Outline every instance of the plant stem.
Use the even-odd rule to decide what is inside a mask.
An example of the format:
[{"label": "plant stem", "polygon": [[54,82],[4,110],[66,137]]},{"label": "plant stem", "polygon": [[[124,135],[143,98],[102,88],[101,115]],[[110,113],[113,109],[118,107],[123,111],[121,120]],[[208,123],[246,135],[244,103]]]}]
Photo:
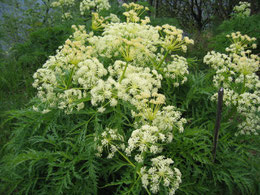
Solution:
[{"label": "plant stem", "polygon": [[128,62],[127,62],[123,71],[123,73],[120,78],[119,83],[120,85],[122,80],[123,80],[126,70],[128,66]]},{"label": "plant stem", "polygon": [[124,155],[121,151],[117,149],[117,150],[122,157],[133,167],[135,168],[136,166]]},{"label": "plant stem", "polygon": [[147,188],[145,187],[146,190],[149,195],[151,195],[151,194]]},{"label": "plant stem", "polygon": [[243,84],[242,93],[246,92],[245,91],[245,89],[246,77],[247,76],[243,75]]},{"label": "plant stem", "polygon": [[158,64],[157,68],[161,68],[160,67],[165,60],[169,53],[169,51],[167,51],[164,56],[160,63]]}]

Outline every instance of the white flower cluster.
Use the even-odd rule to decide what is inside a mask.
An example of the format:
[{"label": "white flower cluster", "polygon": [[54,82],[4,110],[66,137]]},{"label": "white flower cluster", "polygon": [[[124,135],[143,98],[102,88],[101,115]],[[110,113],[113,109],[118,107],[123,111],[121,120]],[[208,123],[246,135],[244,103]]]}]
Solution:
[{"label": "white flower cluster", "polygon": [[125,3],[122,5],[127,11],[122,14],[126,16],[127,23],[131,22],[136,23],[141,21],[143,23],[141,24],[146,24],[150,22],[150,20],[147,16],[144,21],[140,18],[144,12],[149,10],[149,8],[147,7],[145,7],[139,4],[136,4],[132,2],[132,3],[127,4]]},{"label": "white flower cluster", "polygon": [[95,137],[96,142],[97,141],[101,141],[99,142],[101,143],[97,144],[97,149],[98,153],[96,155],[100,157],[101,157],[105,149],[108,154],[107,158],[113,158],[114,155],[117,150],[124,150],[125,148],[124,141],[124,137],[121,135],[119,133],[117,129],[113,129],[107,128],[103,131],[100,137],[101,138]]},{"label": "white flower cluster", "polygon": [[179,131],[181,134],[184,130],[183,125],[187,122],[186,119],[182,118],[181,117],[181,112],[175,110],[177,109],[173,106],[167,106],[165,107],[164,107],[156,113],[156,116],[152,122],[152,125],[156,125],[159,129],[170,132],[175,129]]},{"label": "white flower cluster", "polygon": [[[181,113],[175,110],[175,107],[171,106],[166,106],[161,109],[156,106],[152,108],[145,107],[139,114],[132,112],[134,117],[141,117],[141,121],[135,124],[137,126],[141,126],[140,128],[133,131],[128,141],[128,146],[125,151],[127,155],[131,155],[131,152],[136,149],[141,153],[136,155],[141,156],[146,152],[155,154],[162,151],[162,147],[161,143],[169,143],[173,140],[173,135],[172,133],[174,129],[180,130],[178,131],[183,133],[183,126],[186,122],[185,118],[181,118]],[[162,100],[156,100],[160,102]]]},{"label": "white flower cluster", "polygon": [[135,124],[136,127],[144,125],[150,125],[158,127],[158,129],[166,134],[168,134],[168,132],[172,132],[172,130],[178,130],[181,134],[183,131],[183,124],[185,124],[187,119],[181,118],[181,113],[173,106],[165,106],[161,108],[161,104],[165,104],[165,97],[164,95],[154,92],[150,95],[149,93],[141,93],[141,94],[136,96],[136,97],[139,101],[138,105],[136,106],[138,111],[136,112],[132,111],[132,115],[138,120]]},{"label": "white flower cluster", "polygon": [[162,146],[158,143],[169,143],[171,142],[173,137],[172,133],[169,133],[165,135],[165,133],[160,131],[156,126],[143,125],[140,129],[137,129],[133,131],[131,136],[128,141],[128,146],[125,151],[128,156],[130,156],[133,151],[133,150],[137,149],[140,153],[141,154],[137,154],[142,156],[144,152],[155,154],[162,152]]},{"label": "white flower cluster", "polygon": [[251,4],[247,2],[239,2],[239,5],[238,5],[233,8],[233,13],[234,11],[233,16],[236,17],[240,17],[245,18],[249,16],[250,16],[251,10],[250,8]]},{"label": "white flower cluster", "polygon": [[[117,60],[119,61],[115,61],[114,65],[108,67],[109,76],[107,80],[100,79],[97,83],[95,87],[91,90],[91,99],[92,105],[96,105],[99,103],[104,103],[105,99],[110,101],[110,106],[117,106],[117,100],[115,99],[120,99],[124,101],[127,101],[134,105],[138,105],[138,101],[135,97],[141,93],[147,93],[156,92],[161,85],[160,79],[161,81],[162,77],[154,70],[150,70],[149,68],[137,67],[122,61]],[[124,70],[127,65],[127,70],[123,76]]]},{"label": "white flower cluster", "polygon": [[132,115],[138,120],[135,124],[136,127],[141,127],[136,129],[132,132],[131,136],[128,140],[128,145],[125,151],[129,157],[136,149],[135,155],[135,159],[138,163],[142,163],[146,153],[150,153],[155,154],[162,152],[163,148],[163,144],[167,143],[171,143],[173,138],[173,129],[179,130],[180,133],[184,131],[183,125],[187,121],[183,118],[181,118],[181,113],[177,111],[174,106],[167,106],[160,109],[161,105],[165,103],[165,98],[162,94],[154,93],[152,95],[153,99],[149,100],[150,96],[149,93],[143,93],[136,97],[141,100],[137,108],[138,108],[139,112],[137,113],[132,110]]},{"label": "white flower cluster", "polygon": [[109,22],[111,23],[120,23],[120,20],[117,16],[117,15],[110,13],[110,15],[106,17],[105,16],[105,20],[111,21]]},{"label": "white flower cluster", "polygon": [[[239,126],[240,134],[256,134],[260,129],[260,119],[259,115],[260,107],[260,82],[258,77],[256,73],[259,69],[259,57],[251,53],[250,48],[256,48],[256,44],[252,43],[257,39],[248,37],[247,35],[241,35],[240,31],[227,36],[232,39],[232,44],[225,51],[230,52],[229,55],[223,54],[218,53],[214,51],[208,53],[204,58],[204,62],[212,66],[212,68],[216,70],[216,73],[213,79],[214,84],[217,88],[224,87],[224,102],[226,106],[236,106],[237,111],[240,115],[241,119],[244,119]],[[216,99],[218,94],[215,94],[212,99]]]},{"label": "white flower cluster", "polygon": [[[182,49],[186,51],[187,47],[186,45],[194,42],[186,37],[182,40],[182,31],[177,29],[174,26],[170,29],[175,29],[178,33],[179,38],[173,37],[176,35],[167,35],[165,38],[161,37],[157,29],[149,25],[144,25],[136,23],[118,23],[112,24],[106,26],[102,37],[98,36],[94,36],[88,40],[97,51],[97,55],[102,56],[108,58],[115,57],[122,58],[126,61],[133,62],[134,65],[139,66],[147,66],[147,64],[151,63],[151,59],[155,59],[154,61],[157,63],[162,60],[165,60],[160,53],[156,54],[158,44],[159,45],[164,45],[167,49],[171,48],[171,51],[176,51]],[[188,64],[185,58],[177,55],[171,55],[171,63],[162,63],[159,68],[165,73],[165,76],[174,80],[174,86],[177,87],[182,84],[187,80],[188,68]],[[167,44],[170,44],[169,41],[173,44],[166,47]],[[164,26],[166,30],[167,26]]]},{"label": "white flower cluster", "polygon": [[[62,19],[65,20],[73,18],[73,15],[76,14],[80,13],[82,15],[89,14],[93,11],[97,12],[101,12],[103,10],[107,10],[111,7],[108,0],[80,0],[79,3],[79,7],[75,7],[78,6],[78,1],[72,0],[55,0],[51,5],[52,7],[57,8],[61,8],[62,12]],[[75,8],[73,9],[78,11],[75,12],[75,10],[74,13],[72,8]]]},{"label": "white flower cluster", "polygon": [[80,2],[80,11],[81,15],[83,15],[87,12],[85,11],[91,11],[89,10],[93,9],[97,12],[99,12],[103,10],[107,10],[111,7],[108,0],[84,0]]},{"label": "white flower cluster", "polygon": [[188,68],[188,64],[186,58],[176,55],[172,55],[172,62],[168,64],[164,67],[163,66],[163,70],[164,72],[166,77],[173,79],[175,81],[174,84],[175,87],[178,87],[180,83],[182,84],[187,81],[187,74],[189,74]]},{"label": "white flower cluster", "polygon": [[74,26],[72,27],[76,30],[72,38],[72,42],[69,38],[63,47],[61,47],[56,56],[52,56],[34,75],[34,80],[33,87],[37,88],[38,96],[44,104],[46,103],[49,107],[63,109],[68,113],[72,112],[75,107],[78,111],[79,110],[84,108],[84,104],[81,100],[87,97],[87,91],[91,89],[95,86],[99,79],[106,75],[107,71],[99,61],[95,58],[91,58],[91,53],[92,49],[85,46],[85,39],[90,35],[87,35],[83,25],[78,28]]},{"label": "white flower cluster", "polygon": [[109,25],[105,27],[104,31],[103,36],[95,36],[88,40],[94,46],[98,53],[97,54],[108,58],[115,57],[123,57],[127,61],[131,61],[138,62],[135,64],[147,64],[146,62],[150,60],[151,57],[154,57],[154,52],[156,52],[157,48],[156,46],[159,40],[159,36],[158,32],[154,27],[147,25],[142,25],[135,23],[115,23]]},{"label": "white flower cluster", "polygon": [[170,167],[173,163],[172,159],[166,158],[163,156],[158,156],[158,157],[151,159],[153,165],[149,168],[145,166],[141,168],[141,173],[142,177],[141,178],[143,186],[146,188],[149,186],[150,191],[155,194],[159,192],[161,182],[164,187],[168,188],[169,194],[170,195],[175,194],[175,191],[178,189],[181,182],[181,173],[178,168],[173,168],[173,169]]}]

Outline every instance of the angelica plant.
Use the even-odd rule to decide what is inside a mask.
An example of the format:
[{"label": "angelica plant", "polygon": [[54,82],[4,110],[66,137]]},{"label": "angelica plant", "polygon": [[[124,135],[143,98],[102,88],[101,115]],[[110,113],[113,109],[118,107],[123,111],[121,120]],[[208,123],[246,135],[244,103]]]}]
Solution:
[{"label": "angelica plant", "polygon": [[[122,166],[117,167],[116,171],[126,170],[127,175],[127,193],[131,193],[137,186],[143,186],[138,193],[145,191],[149,194],[159,192],[161,186],[168,194],[173,194],[181,182],[181,172],[173,166],[173,160],[162,155],[166,146],[173,142],[174,134],[183,132],[186,119],[182,118],[181,113],[175,106],[166,104],[166,97],[160,92],[163,80],[172,79],[172,86],[177,87],[187,81],[188,64],[185,58],[173,53],[177,51],[187,51],[187,44],[193,44],[192,40],[182,35],[183,31],[169,25],[154,27],[149,24],[150,20],[147,16],[142,20],[142,16],[148,8],[132,3],[123,5],[126,9],[126,22],[121,22],[115,15],[105,16],[96,12],[92,13],[92,32],[87,32],[84,25],[72,26],[74,32],[64,45],[59,47],[55,56],[50,56],[49,60],[33,75],[34,80],[33,87],[37,89],[37,100],[32,107],[34,111],[46,117],[54,112],[59,112],[68,117],[78,115],[82,116],[83,121],[76,118],[71,129],[63,132],[67,140],[66,144],[72,145],[84,143],[79,151],[73,147],[73,155],[65,158],[74,162],[72,157],[79,152],[87,153],[87,157],[91,159],[97,159],[105,164],[111,162],[124,162]],[[81,15],[95,7],[99,11],[109,7],[105,1],[82,1],[80,5]],[[79,158],[73,165],[73,169],[66,172],[70,178],[76,170],[88,170],[83,173],[92,175],[93,168],[84,164],[85,158]],[[73,6],[73,1],[59,1],[53,4],[59,6]],[[57,170],[52,164],[46,164],[48,170],[48,178],[54,176],[50,172]],[[111,183],[115,182],[109,173],[105,181]],[[56,136],[56,128],[48,131],[51,135]],[[121,177],[117,176],[118,180],[125,181],[125,174]],[[75,180],[83,179],[76,175]],[[91,180],[98,182],[96,176]],[[119,184],[118,189],[123,189]]]},{"label": "angelica plant", "polygon": [[[226,106],[231,106],[235,107],[237,112],[239,113],[242,120],[239,126],[239,130],[237,134],[253,134],[257,135],[260,129],[259,123],[260,119],[259,117],[260,93],[260,82],[258,77],[256,73],[259,69],[259,56],[252,54],[252,49],[256,48],[255,38],[251,38],[247,35],[243,35],[239,32],[237,32],[226,36],[231,39],[232,44],[226,48],[227,54],[223,54],[213,51],[208,53],[204,58],[204,63],[211,65],[216,72],[213,79],[214,84],[217,88],[224,87],[224,102]],[[217,96],[217,93],[211,98],[215,100]]]}]

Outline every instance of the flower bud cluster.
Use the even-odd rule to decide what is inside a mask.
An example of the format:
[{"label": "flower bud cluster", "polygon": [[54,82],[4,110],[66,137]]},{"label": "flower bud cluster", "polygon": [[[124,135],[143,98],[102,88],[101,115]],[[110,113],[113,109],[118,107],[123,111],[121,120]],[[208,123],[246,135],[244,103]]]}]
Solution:
[{"label": "flower bud cluster", "polygon": [[188,68],[188,64],[186,58],[176,55],[172,55],[172,62],[168,64],[164,67],[163,66],[163,70],[164,72],[166,77],[173,79],[175,82],[174,81],[174,86],[177,87],[180,85],[178,84],[182,84],[187,81],[187,76],[189,73]]},{"label": "flower bud cluster", "polygon": [[105,23],[105,19],[97,13],[95,12],[93,13],[92,14],[92,30],[95,31],[102,31],[105,27],[107,23],[106,21]]},{"label": "flower bud cluster", "polygon": [[68,20],[73,18],[73,17],[70,12],[65,12],[62,16],[63,21],[64,20]]},{"label": "flower bud cluster", "polygon": [[[224,87],[224,102],[226,106],[234,106],[240,115],[239,121],[243,121],[239,125],[239,134],[257,134],[260,129],[259,123],[260,123],[259,111],[260,101],[260,82],[258,77],[256,73],[259,69],[259,57],[251,53],[251,48],[255,49],[256,44],[252,43],[257,39],[248,37],[247,35],[241,35],[240,31],[227,36],[227,37],[232,39],[232,44],[225,50],[230,53],[228,55],[219,53],[214,51],[208,53],[204,58],[204,63],[209,64],[216,72],[213,79],[214,84],[217,88]],[[212,98],[212,99],[216,100],[217,96],[217,92]]]},{"label": "flower bud cluster", "polygon": [[93,12],[92,15],[92,30],[95,31],[101,31],[110,23],[120,23],[120,19],[115,15],[114,14],[110,14],[110,15],[105,17],[105,18],[100,15],[96,12]]}]

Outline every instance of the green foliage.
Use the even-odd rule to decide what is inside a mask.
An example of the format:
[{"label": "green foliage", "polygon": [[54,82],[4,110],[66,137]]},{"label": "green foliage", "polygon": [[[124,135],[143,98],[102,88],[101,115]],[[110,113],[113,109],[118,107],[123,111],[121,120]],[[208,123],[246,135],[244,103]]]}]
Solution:
[{"label": "green foliage", "polygon": [[[66,27],[62,26],[43,28],[30,34],[29,39],[25,43],[16,45],[10,53],[9,51],[9,56],[3,57],[0,63],[0,68],[1,72],[0,77],[0,85],[1,101],[9,101],[9,98],[13,96],[14,102],[15,104],[16,100],[15,95],[20,93],[24,96],[22,99],[26,99],[25,97],[31,97],[34,93],[31,85],[33,80],[31,75],[47,60],[50,55],[54,55],[59,46],[63,44],[70,34],[71,30]],[[18,108],[15,106],[11,106],[12,102],[10,102],[5,104],[1,104],[1,107],[4,106],[8,108]],[[1,110],[6,110],[2,108]],[[17,98],[21,98],[20,96]]]},{"label": "green foliage", "polygon": [[226,132],[233,128],[230,124],[223,124],[220,133],[217,150],[217,154],[215,163],[212,162],[212,144],[214,123],[212,122],[205,126],[198,128],[187,128],[183,134],[175,136],[174,144],[170,145],[167,152],[174,157],[175,162],[182,172],[182,184],[176,194],[239,194],[237,193],[246,194],[259,194],[259,188],[258,184],[259,180],[259,165],[255,166],[256,161],[259,162],[259,156],[257,156],[248,150],[248,147],[252,146],[257,143],[256,139],[253,143],[240,144],[244,138],[240,139],[235,138],[229,133]]},{"label": "green foliage", "polygon": [[12,127],[12,137],[8,143],[2,148],[1,153],[2,158],[0,162],[0,193],[11,194],[17,192],[24,194],[32,193],[41,194],[51,193],[52,194],[83,194],[104,194],[109,190],[116,191],[115,194],[121,194],[126,191],[129,194],[138,194],[143,190],[137,175],[132,175],[132,167],[122,159],[115,161],[97,158],[96,153],[96,143],[94,139],[95,133],[101,133],[104,127],[100,125],[100,121],[111,121],[116,123],[115,126],[122,124],[125,119],[121,117],[123,113],[117,113],[114,109],[105,111],[111,113],[110,118],[102,118],[95,110],[78,112],[67,116],[64,112],[58,110],[54,110],[46,114],[33,111],[30,107],[23,110],[12,111],[8,113],[8,117],[6,122],[16,122]]},{"label": "green foliage", "polygon": [[[213,75],[213,71],[197,71],[196,69],[191,72],[188,76],[187,82],[182,85],[178,88],[174,88],[169,82],[163,82],[162,85],[163,93],[166,95],[168,103],[171,105],[177,105],[182,111],[185,117],[192,123],[190,124],[192,127],[196,127],[208,122],[210,120],[215,117],[216,106],[214,102],[210,101],[210,97],[214,94],[216,90],[213,86],[212,79]],[[195,67],[191,66],[190,68],[191,70]]]},{"label": "green foliage", "polygon": [[[83,193],[100,194],[111,192],[114,194],[139,194],[144,192],[140,183],[134,184],[138,176],[131,175],[131,171],[132,167],[122,159],[112,161],[108,159],[98,160],[95,155],[95,142],[91,133],[93,126],[88,122],[94,113],[89,113],[86,117],[86,112],[79,114],[65,115],[59,111],[53,111],[43,115],[30,109],[9,112],[9,120],[16,121],[16,123],[13,127],[13,133],[12,138],[1,151],[0,176],[1,183],[0,188],[0,193],[11,194],[17,192],[24,194],[29,193],[45,194],[50,193],[59,194],[66,193],[79,194]],[[216,162],[212,163],[212,154],[211,156],[214,124],[214,120],[196,125],[191,120],[183,134],[176,134],[173,143],[168,145],[164,153],[175,160],[175,166],[181,170],[182,174],[182,184],[176,194],[232,194],[236,193],[249,194],[255,194],[259,193],[259,138],[255,139],[243,137],[232,137],[235,125],[230,123],[222,123],[219,138],[217,151]],[[190,126],[197,126],[193,128]]]},{"label": "green foliage", "polygon": [[[11,194],[16,191],[20,193],[32,193],[43,194],[47,192],[57,194],[66,193],[91,193],[96,194],[97,190],[97,178],[100,173],[101,162],[96,161],[93,136],[91,134],[85,135],[89,129],[86,122],[86,115],[84,115],[85,120],[80,117],[75,116],[73,117],[62,114],[58,111],[54,111],[44,115],[28,109],[25,110],[10,112],[10,120],[19,120],[13,132],[12,138],[1,153],[7,153],[1,162],[1,169],[0,173],[1,177],[1,185],[0,189],[1,193]],[[86,124],[76,128],[75,122]],[[71,120],[73,118],[76,120]]]},{"label": "green foliage", "polygon": [[191,37],[194,41],[194,45],[190,46],[189,50],[187,51],[186,56],[190,58],[194,58],[198,61],[197,68],[197,69],[202,70],[208,70],[208,67],[203,64],[203,59],[204,57],[210,49],[209,48],[209,40],[211,36],[209,32],[207,31],[203,32],[195,32],[191,34]]},{"label": "green foliage", "polygon": [[[71,32],[71,28],[64,26],[57,26],[51,27],[42,28],[38,30],[31,33],[28,40],[24,43],[18,44],[10,51],[6,54],[3,53],[0,63],[0,120],[0,124],[5,120],[4,116],[4,112],[8,110],[15,109],[23,108],[27,104],[31,97],[35,96],[35,91],[32,86],[33,79],[32,75],[38,68],[43,65],[50,55],[54,55],[59,46],[63,44],[64,42],[69,36]],[[9,124],[4,125],[0,125],[0,132],[1,130],[0,141],[0,146],[4,144],[7,140],[11,130]]]},{"label": "green foliage", "polygon": [[22,66],[23,68],[30,67],[30,71],[31,70],[35,71],[36,70],[47,60],[50,55],[54,55],[59,46],[62,45],[72,32],[71,27],[61,26],[56,26],[52,27],[48,27],[42,28],[36,31],[31,33],[28,39],[25,43],[19,44],[15,46],[14,51],[15,58],[17,59],[18,66]]}]

